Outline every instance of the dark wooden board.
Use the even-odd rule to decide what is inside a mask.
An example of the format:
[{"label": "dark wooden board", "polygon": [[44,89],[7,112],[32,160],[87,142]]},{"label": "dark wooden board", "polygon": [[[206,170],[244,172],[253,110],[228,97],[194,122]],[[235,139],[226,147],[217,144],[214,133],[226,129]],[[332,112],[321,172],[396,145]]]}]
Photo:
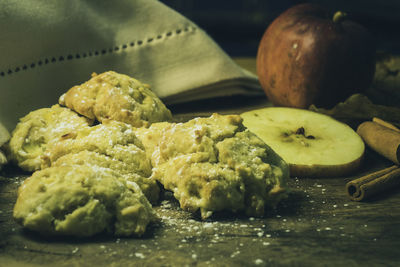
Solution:
[{"label": "dark wooden board", "polygon": [[[290,179],[291,195],[275,210],[270,210],[265,218],[248,218],[242,215],[226,214],[218,214],[205,221],[180,209],[176,201],[167,193],[161,203],[155,207],[162,221],[158,224],[151,226],[145,236],[140,238],[117,238],[103,235],[85,239],[59,238],[48,239],[22,229],[12,218],[12,211],[16,198],[16,189],[27,176],[9,168],[2,172],[0,179],[0,266],[205,266],[400,266],[400,191],[395,189],[389,193],[367,202],[351,202],[345,193],[345,183],[366,173],[391,165],[387,161],[368,150],[362,169],[353,177],[321,179],[301,178]],[[206,116],[213,112],[228,113],[236,113],[267,105],[264,101],[240,98],[240,99],[204,101],[195,105],[172,107],[177,120],[184,120],[196,116]]]}]

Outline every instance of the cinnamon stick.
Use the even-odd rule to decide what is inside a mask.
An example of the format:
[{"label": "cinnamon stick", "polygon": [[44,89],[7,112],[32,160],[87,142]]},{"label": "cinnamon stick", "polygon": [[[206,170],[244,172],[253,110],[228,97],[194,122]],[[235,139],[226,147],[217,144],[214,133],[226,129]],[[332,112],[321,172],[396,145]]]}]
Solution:
[{"label": "cinnamon stick", "polygon": [[373,116],[372,121],[377,123],[381,125],[394,130],[398,132],[400,132],[400,129],[393,124],[376,117],[374,117]]},{"label": "cinnamon stick", "polygon": [[377,119],[374,121],[368,121],[363,123],[358,126],[357,132],[362,138],[367,145],[378,153],[390,160],[396,164],[400,164],[400,131],[393,125],[387,122]]},{"label": "cinnamon stick", "polygon": [[349,182],[346,185],[346,190],[351,200],[356,201],[361,201],[370,198],[370,197],[388,190],[396,186],[400,185],[400,170],[399,166],[395,165],[394,166],[378,171]]}]

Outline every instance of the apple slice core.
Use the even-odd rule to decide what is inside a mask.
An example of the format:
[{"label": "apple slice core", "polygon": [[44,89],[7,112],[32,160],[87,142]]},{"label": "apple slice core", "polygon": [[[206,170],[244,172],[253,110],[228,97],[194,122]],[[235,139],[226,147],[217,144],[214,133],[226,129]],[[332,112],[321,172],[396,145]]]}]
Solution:
[{"label": "apple slice core", "polygon": [[365,145],[361,138],[351,127],[328,116],[311,111],[296,108],[270,107],[246,112],[241,114],[245,126],[254,133],[268,145],[290,165],[291,176],[327,177],[338,176],[349,174],[360,166],[365,150]]}]

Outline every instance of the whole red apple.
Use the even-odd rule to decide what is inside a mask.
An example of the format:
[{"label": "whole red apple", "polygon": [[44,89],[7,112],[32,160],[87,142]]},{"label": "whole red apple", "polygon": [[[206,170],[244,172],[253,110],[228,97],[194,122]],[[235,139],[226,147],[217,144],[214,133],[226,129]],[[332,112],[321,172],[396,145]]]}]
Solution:
[{"label": "whole red apple", "polygon": [[322,107],[330,107],[343,100],[352,94],[363,92],[371,84],[375,70],[375,43],[373,37],[364,27],[357,23],[347,19],[344,13],[338,12],[333,15],[321,6],[314,4],[300,4],[290,8],[274,20],[266,30],[259,45],[257,56],[257,73],[261,84],[267,96],[274,105],[302,108],[307,108],[312,104]]}]

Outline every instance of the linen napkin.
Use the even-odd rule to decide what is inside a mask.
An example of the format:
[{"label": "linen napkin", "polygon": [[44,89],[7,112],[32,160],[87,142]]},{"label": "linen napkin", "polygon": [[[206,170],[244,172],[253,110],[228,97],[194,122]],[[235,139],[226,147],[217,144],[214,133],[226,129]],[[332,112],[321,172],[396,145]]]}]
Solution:
[{"label": "linen napkin", "polygon": [[167,104],[178,103],[193,100],[213,97],[240,94],[261,94],[257,77],[241,68],[197,25],[160,2],[153,0],[119,0],[111,1],[65,0],[52,1],[38,0],[3,0],[0,10],[0,95],[0,121],[8,130],[12,130],[20,117],[37,108],[48,107],[57,102],[59,96],[73,86],[88,80],[93,72],[99,73],[110,70],[126,74],[149,84],[158,96]]}]

